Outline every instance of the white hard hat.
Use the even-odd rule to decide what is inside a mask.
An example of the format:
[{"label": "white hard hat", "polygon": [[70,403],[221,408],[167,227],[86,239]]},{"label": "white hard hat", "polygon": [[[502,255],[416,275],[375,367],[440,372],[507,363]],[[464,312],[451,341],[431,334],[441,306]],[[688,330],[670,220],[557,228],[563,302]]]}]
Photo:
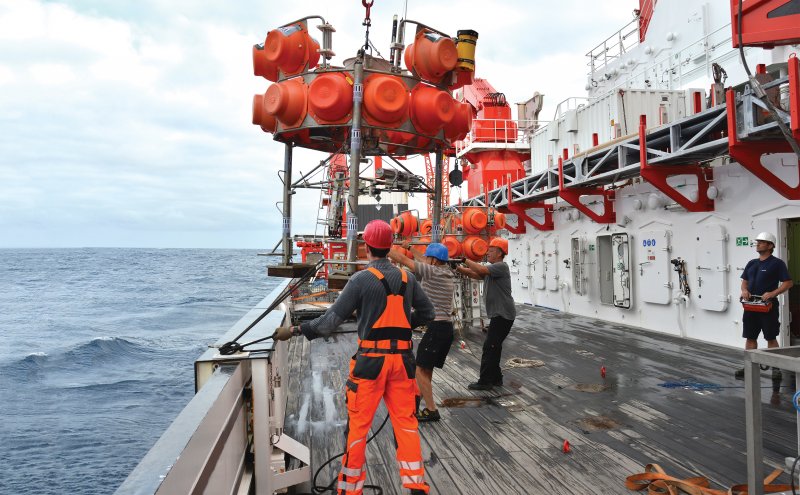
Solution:
[{"label": "white hard hat", "polygon": [[773,244],[773,246],[776,245],[776,237],[772,234],[768,232],[762,232],[757,235],[755,239],[758,241],[764,241],[769,242]]}]

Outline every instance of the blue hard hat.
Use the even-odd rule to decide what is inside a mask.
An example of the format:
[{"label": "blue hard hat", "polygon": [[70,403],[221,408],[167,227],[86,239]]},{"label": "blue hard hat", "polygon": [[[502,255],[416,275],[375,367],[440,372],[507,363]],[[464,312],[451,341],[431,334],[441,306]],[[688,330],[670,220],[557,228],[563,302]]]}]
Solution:
[{"label": "blue hard hat", "polygon": [[430,243],[427,247],[423,256],[427,256],[435,258],[443,262],[447,262],[449,257],[448,251],[447,247],[440,243]]}]

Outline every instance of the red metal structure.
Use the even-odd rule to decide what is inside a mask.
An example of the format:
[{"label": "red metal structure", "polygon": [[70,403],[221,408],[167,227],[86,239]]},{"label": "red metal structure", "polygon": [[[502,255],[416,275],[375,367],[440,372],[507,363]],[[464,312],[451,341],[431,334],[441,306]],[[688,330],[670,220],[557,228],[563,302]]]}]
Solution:
[{"label": "red metal structure", "polygon": [[[743,46],[759,46],[765,48],[770,48],[781,45],[794,44],[800,42],[800,0],[742,0],[741,23],[741,34]],[[739,47],[739,0],[731,0],[731,22],[733,47]]]},{"label": "red metal structure", "polygon": [[[450,193],[450,185],[447,179],[447,172],[449,168],[449,157],[445,156],[443,159],[442,202],[441,206],[449,205]],[[426,184],[432,191],[435,186],[435,170],[429,154],[425,154],[424,157],[426,172]],[[434,202],[433,195],[429,194],[427,200],[427,207],[428,219],[433,218],[433,210]]]},{"label": "red metal structure", "polygon": [[639,41],[644,42],[649,24],[652,18],[654,9],[657,2],[657,0],[639,0]]},{"label": "red metal structure", "polygon": [[468,183],[468,194],[471,198],[524,177],[525,171],[522,162],[530,156],[529,150],[524,150],[513,147],[518,135],[518,123],[512,119],[511,108],[502,93],[497,92],[487,80],[476,78],[472,84],[463,87],[462,101],[470,105],[474,113],[470,144],[471,150],[463,156],[475,167],[465,167],[463,174]]}]

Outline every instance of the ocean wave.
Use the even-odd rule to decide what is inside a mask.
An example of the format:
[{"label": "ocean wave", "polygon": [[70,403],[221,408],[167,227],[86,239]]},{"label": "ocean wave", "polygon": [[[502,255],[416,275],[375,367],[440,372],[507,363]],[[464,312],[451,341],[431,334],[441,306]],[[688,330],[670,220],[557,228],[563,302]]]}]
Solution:
[{"label": "ocean wave", "polygon": [[189,296],[183,300],[176,303],[175,304],[179,306],[186,305],[190,305],[204,303],[218,303],[220,302],[218,298],[211,298],[197,297]]},{"label": "ocean wave", "polygon": [[50,370],[55,371],[79,368],[94,368],[105,363],[118,364],[122,362],[139,359],[160,351],[121,337],[102,336],[77,344],[70,348],[48,353],[40,352],[31,353],[20,359],[3,364],[0,368],[5,375],[17,377],[26,381],[37,378],[44,372]]}]

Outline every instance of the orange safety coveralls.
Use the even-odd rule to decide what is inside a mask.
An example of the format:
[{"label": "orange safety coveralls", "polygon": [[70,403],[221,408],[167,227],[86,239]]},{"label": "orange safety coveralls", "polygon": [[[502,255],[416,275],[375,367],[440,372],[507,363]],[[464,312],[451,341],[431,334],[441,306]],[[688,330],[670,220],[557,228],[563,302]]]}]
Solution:
[{"label": "orange safety coveralls", "polygon": [[408,278],[406,272],[401,270],[402,283],[398,294],[393,294],[381,271],[371,267],[369,271],[381,281],[386,293],[386,309],[372,326],[372,330],[407,330],[407,339],[359,340],[359,349],[351,361],[349,377],[346,383],[346,400],[349,417],[347,431],[347,447],[338,481],[338,494],[361,495],[366,477],[365,456],[367,437],[377,408],[382,397],[389,412],[396,441],[400,476],[404,487],[429,492],[429,487],[425,482],[417,419],[415,415],[417,388],[415,377],[415,359],[412,351],[411,328],[403,303]]}]

